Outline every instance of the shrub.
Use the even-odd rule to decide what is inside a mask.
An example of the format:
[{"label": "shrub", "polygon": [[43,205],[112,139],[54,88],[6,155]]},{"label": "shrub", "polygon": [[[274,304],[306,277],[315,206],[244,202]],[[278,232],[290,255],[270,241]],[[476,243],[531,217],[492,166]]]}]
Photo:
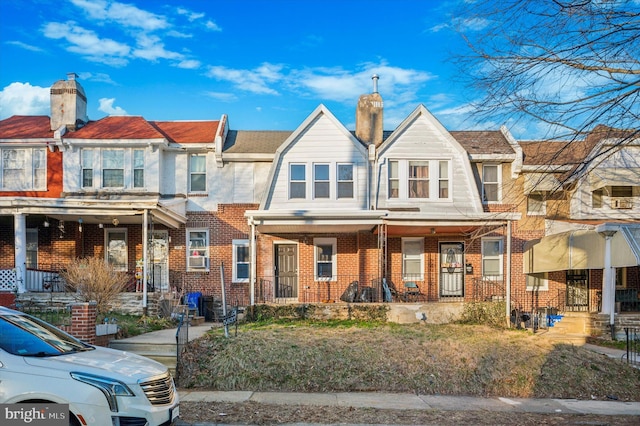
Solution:
[{"label": "shrub", "polygon": [[482,324],[495,327],[506,327],[505,312],[505,302],[471,302],[469,303],[465,303],[462,315],[459,321],[460,323],[471,324]]},{"label": "shrub", "polygon": [[95,301],[97,304],[97,309],[98,313],[104,313],[108,312],[113,299],[120,293],[124,291],[128,282],[128,276],[123,272],[117,271],[110,265],[102,259],[97,257],[91,257],[89,258],[77,259],[67,265],[66,270],[61,272],[61,275],[71,289],[76,291],[78,300],[85,302]]}]

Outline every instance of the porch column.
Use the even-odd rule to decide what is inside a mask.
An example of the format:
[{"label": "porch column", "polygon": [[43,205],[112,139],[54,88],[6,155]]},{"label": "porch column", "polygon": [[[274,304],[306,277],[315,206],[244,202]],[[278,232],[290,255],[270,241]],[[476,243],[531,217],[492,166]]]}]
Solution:
[{"label": "porch column", "polygon": [[250,229],[250,268],[250,306],[255,305],[255,296],[256,274],[257,269],[256,264],[256,241],[255,224],[252,217],[249,219]]},{"label": "porch column", "polygon": [[26,216],[22,213],[14,213],[14,232],[15,244],[14,249],[15,256],[16,284],[18,293],[22,293],[26,292],[25,279],[26,281]]},{"label": "porch column", "polygon": [[601,309],[603,314],[609,314],[610,318],[610,326],[613,338],[614,333],[615,315],[615,273],[612,266],[611,251],[612,239],[617,230],[606,224],[596,229],[605,239],[604,264],[602,290],[602,305]]},{"label": "porch column", "polygon": [[142,279],[143,293],[143,298],[142,303],[143,309],[145,316],[147,313],[147,291],[148,259],[148,211],[149,210],[145,209],[143,215],[143,224],[142,235],[143,241],[142,248],[143,252],[142,256],[143,262],[143,275]]},{"label": "porch column", "polygon": [[511,272],[512,248],[511,244],[512,234],[512,224],[510,220],[507,221],[507,236],[506,247],[507,257],[505,274],[506,284],[506,320],[508,325],[510,325],[511,310],[510,306],[511,304]]}]

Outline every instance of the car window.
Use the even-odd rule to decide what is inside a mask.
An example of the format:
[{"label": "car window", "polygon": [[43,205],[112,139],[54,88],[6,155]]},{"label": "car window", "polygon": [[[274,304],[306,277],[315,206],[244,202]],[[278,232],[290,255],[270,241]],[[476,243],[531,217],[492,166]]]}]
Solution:
[{"label": "car window", "polygon": [[44,322],[32,317],[24,315],[5,315],[0,318],[0,348],[14,355],[27,356],[53,356],[73,352],[92,349],[92,347],[78,340],[56,328]]}]

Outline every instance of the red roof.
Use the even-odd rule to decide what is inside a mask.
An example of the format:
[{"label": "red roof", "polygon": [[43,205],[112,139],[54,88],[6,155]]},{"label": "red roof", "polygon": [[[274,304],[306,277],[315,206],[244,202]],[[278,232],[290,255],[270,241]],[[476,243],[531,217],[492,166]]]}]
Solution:
[{"label": "red roof", "polygon": [[148,121],[141,117],[137,116],[109,116],[96,121],[91,121],[81,128],[76,131],[66,133],[62,138],[71,139],[150,139],[163,138],[163,135],[154,128]]},{"label": "red roof", "polygon": [[47,116],[21,116],[15,115],[4,120],[0,120],[0,139],[21,139],[44,138],[52,138],[54,133],[50,128],[50,118]]},{"label": "red roof", "polygon": [[159,131],[172,143],[214,143],[216,132],[219,126],[219,121],[153,121],[149,123]]}]

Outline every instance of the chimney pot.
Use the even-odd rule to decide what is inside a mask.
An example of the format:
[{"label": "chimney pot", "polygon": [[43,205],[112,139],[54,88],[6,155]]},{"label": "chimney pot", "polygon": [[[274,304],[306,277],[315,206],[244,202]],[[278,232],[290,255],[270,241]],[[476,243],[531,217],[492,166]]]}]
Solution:
[{"label": "chimney pot", "polygon": [[373,93],[378,93],[378,82],[379,76],[376,74],[375,73],[372,77],[373,83]]}]

